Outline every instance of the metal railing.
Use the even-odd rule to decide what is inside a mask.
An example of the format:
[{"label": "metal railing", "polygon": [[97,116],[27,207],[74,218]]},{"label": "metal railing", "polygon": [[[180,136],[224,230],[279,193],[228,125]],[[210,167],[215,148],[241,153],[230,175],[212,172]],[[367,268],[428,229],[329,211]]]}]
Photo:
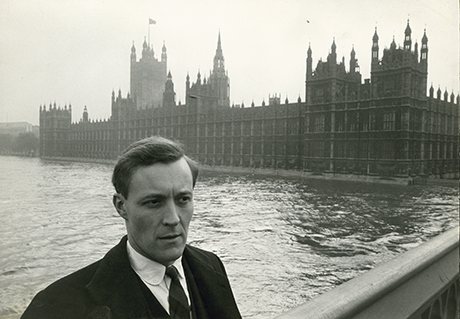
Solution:
[{"label": "metal railing", "polygon": [[398,256],[386,263],[382,264],[358,277],[351,280],[277,317],[277,319],[296,318],[322,319],[397,319],[401,318],[414,319],[451,319],[459,318],[460,283],[459,274],[459,229],[456,227]]}]

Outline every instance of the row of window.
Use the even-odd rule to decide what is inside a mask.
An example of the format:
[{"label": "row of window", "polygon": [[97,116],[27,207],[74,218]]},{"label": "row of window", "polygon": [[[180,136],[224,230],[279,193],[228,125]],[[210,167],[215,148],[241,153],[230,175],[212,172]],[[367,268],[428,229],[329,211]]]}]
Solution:
[{"label": "row of window", "polygon": [[[458,129],[458,125],[455,121],[456,117],[448,117],[444,115],[434,114],[426,116],[423,124],[421,112],[412,111],[408,112],[400,112],[390,111],[384,113],[364,112],[360,113],[356,112],[347,112],[349,113],[339,112],[335,113],[334,126],[336,132],[351,131],[381,131],[408,130],[421,132],[424,124],[424,132],[429,133],[453,135]],[[321,114],[311,114],[307,129],[308,132],[331,132],[331,113]]]}]

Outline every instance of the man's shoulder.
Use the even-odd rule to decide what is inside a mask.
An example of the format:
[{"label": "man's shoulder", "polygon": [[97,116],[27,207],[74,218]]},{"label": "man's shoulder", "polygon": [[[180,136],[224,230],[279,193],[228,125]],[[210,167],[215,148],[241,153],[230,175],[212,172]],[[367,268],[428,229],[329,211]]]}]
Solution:
[{"label": "man's shoulder", "polygon": [[90,302],[86,293],[86,285],[88,284],[97,268],[100,261],[97,261],[54,282],[37,294],[21,318],[64,318],[82,318]]},{"label": "man's shoulder", "polygon": [[191,245],[186,245],[183,255],[189,264],[193,263],[204,267],[205,268],[210,268],[216,271],[225,272],[222,262],[218,256],[214,253]]},{"label": "man's shoulder", "polygon": [[187,244],[185,250],[184,249],[184,254],[192,255],[193,257],[204,260],[210,260],[208,259],[215,260],[219,260],[218,256],[212,252]]},{"label": "man's shoulder", "polygon": [[109,277],[116,273],[118,269],[110,269],[118,266],[118,260],[124,256],[119,254],[123,249],[124,238],[119,245],[114,247],[102,258],[97,261],[92,263],[57,280],[38,293],[33,299],[21,318],[54,318],[51,314],[57,314],[57,318],[81,318],[87,307],[91,308],[93,305],[92,297],[88,293],[88,288],[95,278]]},{"label": "man's shoulder", "polygon": [[98,261],[86,266],[67,275],[59,279],[48,286],[45,290],[59,290],[63,288],[67,289],[68,288],[82,288],[86,286],[91,280],[99,265],[102,260],[98,260]]}]

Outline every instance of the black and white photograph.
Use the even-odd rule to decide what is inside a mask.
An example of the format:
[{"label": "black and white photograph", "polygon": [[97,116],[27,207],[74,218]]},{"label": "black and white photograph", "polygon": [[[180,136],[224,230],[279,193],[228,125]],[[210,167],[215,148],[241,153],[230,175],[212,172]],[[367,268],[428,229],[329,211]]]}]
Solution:
[{"label": "black and white photograph", "polygon": [[0,319],[139,319],[143,318],[204,319],[303,319],[460,319],[459,228],[460,128],[460,4],[458,0],[320,0],[0,0],[0,289]]}]

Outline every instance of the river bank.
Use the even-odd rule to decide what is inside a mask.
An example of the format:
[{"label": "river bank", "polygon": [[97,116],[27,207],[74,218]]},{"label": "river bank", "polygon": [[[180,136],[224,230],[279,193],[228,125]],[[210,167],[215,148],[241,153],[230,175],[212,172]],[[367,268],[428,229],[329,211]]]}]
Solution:
[{"label": "river bank", "polygon": [[[288,178],[309,179],[339,181],[358,182],[382,184],[407,185],[433,185],[453,187],[459,187],[459,179],[447,178],[448,179],[436,178],[432,176],[424,178],[418,177],[389,177],[362,175],[357,174],[317,173],[293,170],[275,169],[250,168],[244,167],[218,166],[200,165],[200,168],[206,172],[224,174],[236,174],[256,176],[267,176]],[[87,163],[93,163],[114,165],[117,160],[107,159],[83,158],[57,157],[43,157],[40,159],[51,161],[61,161]]]}]

